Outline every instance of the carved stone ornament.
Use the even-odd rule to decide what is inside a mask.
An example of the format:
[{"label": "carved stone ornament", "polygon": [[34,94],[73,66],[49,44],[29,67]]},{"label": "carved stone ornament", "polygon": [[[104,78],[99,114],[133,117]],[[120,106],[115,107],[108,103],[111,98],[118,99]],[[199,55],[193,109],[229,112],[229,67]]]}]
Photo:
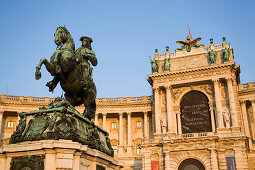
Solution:
[{"label": "carved stone ornament", "polygon": [[44,170],[44,155],[34,155],[30,156],[26,156],[12,157],[11,163],[11,167],[10,170]]},{"label": "carved stone ornament", "polygon": [[19,143],[25,141],[31,141],[46,140],[48,139],[53,140],[57,140],[61,139],[70,140],[86,145],[92,149],[96,149],[109,155],[113,156],[114,152],[108,137],[108,133],[99,127],[95,125],[86,118],[81,115],[76,109],[63,98],[56,98],[54,102],[49,104],[47,108],[42,108],[38,110],[22,113],[20,115],[21,118],[16,130],[12,135],[10,140],[10,144]]}]

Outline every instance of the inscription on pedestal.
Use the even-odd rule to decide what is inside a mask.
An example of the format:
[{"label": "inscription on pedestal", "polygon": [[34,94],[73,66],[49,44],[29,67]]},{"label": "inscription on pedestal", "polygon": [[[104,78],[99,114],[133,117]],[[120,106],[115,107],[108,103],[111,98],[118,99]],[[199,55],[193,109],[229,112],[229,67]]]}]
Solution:
[{"label": "inscription on pedestal", "polygon": [[211,120],[208,102],[208,98],[201,92],[197,91],[192,91],[186,94],[185,94],[182,100],[181,105],[181,115],[182,133],[191,133],[208,132],[212,131],[211,124]]}]

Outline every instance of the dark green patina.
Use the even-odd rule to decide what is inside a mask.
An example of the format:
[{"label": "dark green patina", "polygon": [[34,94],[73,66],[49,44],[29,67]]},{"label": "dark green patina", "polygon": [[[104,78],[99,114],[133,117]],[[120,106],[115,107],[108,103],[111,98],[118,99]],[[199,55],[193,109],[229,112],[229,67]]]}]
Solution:
[{"label": "dark green patina", "polygon": [[10,144],[20,143],[25,141],[52,140],[57,140],[61,139],[70,140],[86,145],[92,149],[96,149],[107,154],[111,156],[114,154],[113,149],[111,146],[110,140],[108,137],[108,133],[102,129],[98,127],[92,122],[88,119],[82,116],[69,102],[62,98],[57,97],[54,102],[49,104],[47,108],[43,107],[38,110],[22,113],[20,115],[21,118],[16,131],[12,135],[10,140]]},{"label": "dark green patina", "polygon": [[93,42],[92,38],[84,36],[79,39],[82,41],[82,46],[76,50],[73,38],[69,32],[64,26],[59,26],[54,34],[55,38],[55,44],[57,45],[57,49],[51,57],[50,62],[45,58],[42,58],[36,68],[35,76],[37,80],[41,78],[40,68],[44,64],[48,72],[53,76],[54,76],[53,80],[47,83],[46,86],[48,86],[50,92],[54,92],[53,91],[59,82],[62,88],[65,92],[65,97],[68,102],[73,106],[78,106],[84,103],[85,109],[83,115],[89,119],[90,119],[94,116],[96,108],[96,104],[95,100],[96,96],[96,87],[93,81],[92,76],[92,69],[90,63],[94,66],[98,65],[97,64],[97,59],[93,50],[92,51],[91,43]]}]

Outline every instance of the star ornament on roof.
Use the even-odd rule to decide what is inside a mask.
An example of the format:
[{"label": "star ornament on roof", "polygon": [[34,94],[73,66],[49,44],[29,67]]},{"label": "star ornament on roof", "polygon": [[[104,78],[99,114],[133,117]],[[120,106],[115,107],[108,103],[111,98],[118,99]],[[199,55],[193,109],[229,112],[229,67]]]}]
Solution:
[{"label": "star ornament on roof", "polygon": [[191,51],[191,47],[193,47],[196,43],[200,41],[202,39],[200,37],[193,40],[192,41],[189,35],[188,35],[186,39],[186,41],[176,41],[176,43],[181,45],[183,45],[181,46],[185,48],[187,52],[190,52]]}]

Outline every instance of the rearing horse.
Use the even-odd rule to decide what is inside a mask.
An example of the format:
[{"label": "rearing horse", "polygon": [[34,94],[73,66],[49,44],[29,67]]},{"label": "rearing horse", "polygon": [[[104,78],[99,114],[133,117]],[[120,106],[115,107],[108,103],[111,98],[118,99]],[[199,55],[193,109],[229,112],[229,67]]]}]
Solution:
[{"label": "rearing horse", "polygon": [[72,37],[66,28],[62,26],[59,26],[54,34],[55,38],[55,44],[59,47],[54,53],[51,57],[50,63],[46,58],[42,58],[36,68],[35,78],[38,80],[42,77],[40,71],[42,65],[44,64],[47,70],[55,78],[51,81],[45,85],[49,87],[49,91],[53,91],[59,81],[62,88],[65,92],[65,98],[70,104],[74,106],[78,106],[84,103],[85,109],[83,115],[89,119],[90,119],[94,116],[96,108],[96,104],[95,100],[96,96],[96,87],[92,79],[88,76],[84,76],[83,72],[84,72],[82,64],[77,58],[75,52],[75,45]]}]

